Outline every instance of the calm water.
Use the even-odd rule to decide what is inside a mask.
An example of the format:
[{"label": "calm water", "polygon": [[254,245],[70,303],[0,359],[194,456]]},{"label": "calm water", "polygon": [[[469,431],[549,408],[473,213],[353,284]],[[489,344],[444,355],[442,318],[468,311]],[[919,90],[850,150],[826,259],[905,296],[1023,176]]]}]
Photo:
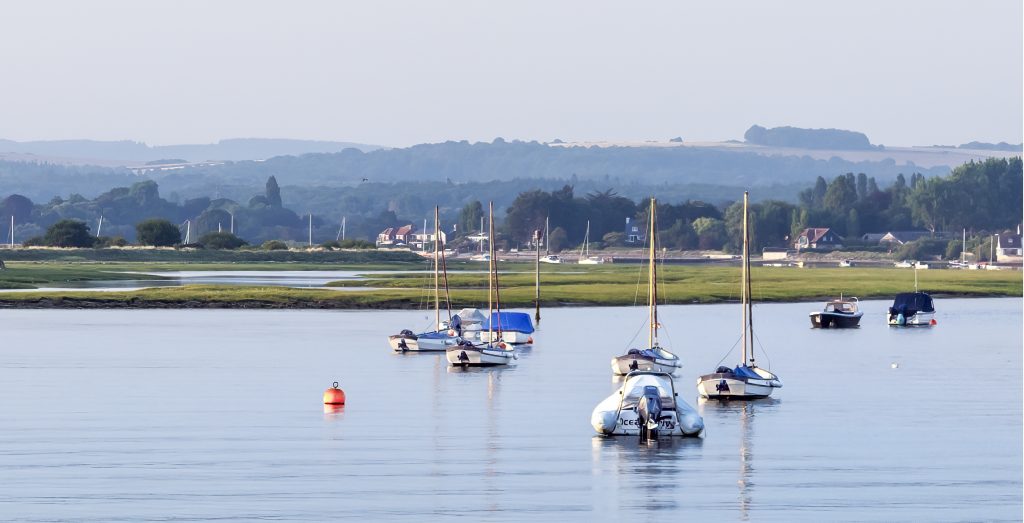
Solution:
[{"label": "calm water", "polygon": [[[595,437],[588,421],[593,407],[614,389],[608,361],[641,328],[646,312],[638,308],[546,309],[535,347],[524,351],[519,368],[465,372],[447,368],[441,355],[396,355],[387,350],[385,334],[429,323],[425,312],[141,310],[135,311],[2,311],[3,345],[0,357],[0,519],[100,521],[254,519],[322,521],[350,516],[374,520],[637,520],[658,517],[723,521],[924,520],[1020,520],[1022,499],[1022,301],[1017,299],[937,300],[937,328],[899,331],[883,325],[884,302],[864,302],[864,327],[854,331],[812,331],[806,315],[819,304],[757,305],[754,326],[785,386],[774,401],[749,404],[700,404],[708,430],[704,439],[647,444]],[[663,307],[670,345],[685,358],[677,386],[694,403],[696,375],[712,370],[740,334],[738,305]],[[350,403],[340,412],[324,413],[320,394],[334,380],[340,381]]]}]

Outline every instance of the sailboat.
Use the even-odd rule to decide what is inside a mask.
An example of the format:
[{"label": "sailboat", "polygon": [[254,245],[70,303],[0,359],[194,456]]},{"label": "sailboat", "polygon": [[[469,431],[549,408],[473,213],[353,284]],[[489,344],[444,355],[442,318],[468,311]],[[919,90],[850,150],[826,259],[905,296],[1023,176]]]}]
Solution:
[{"label": "sailboat", "polygon": [[[408,329],[403,330],[397,334],[389,336],[388,341],[392,349],[397,352],[410,352],[443,351],[462,342],[461,329],[458,321],[453,321],[451,314],[451,305],[448,293],[447,276],[442,239],[439,220],[439,210],[435,206],[435,226],[433,275],[434,279],[434,292],[435,326],[434,330],[417,334]],[[443,272],[448,316],[448,322],[442,322],[440,312],[440,272]]]},{"label": "sailboat", "polygon": [[[516,364],[518,356],[512,345],[502,341],[502,328],[500,292],[499,292],[497,263],[494,254],[494,241],[489,241],[488,313],[487,318],[496,320],[487,322],[487,331],[486,336],[482,342],[475,344],[466,340],[461,340],[456,346],[447,348],[446,357],[449,363],[454,366],[488,366],[511,365]],[[493,240],[495,235],[493,212],[493,202],[489,202],[489,238]]]},{"label": "sailboat", "polygon": [[578,264],[604,264],[604,259],[599,257],[590,257],[589,252],[589,244],[590,222],[588,219],[583,245],[581,248]]},{"label": "sailboat", "polygon": [[774,389],[782,387],[782,383],[775,374],[756,365],[753,350],[753,330],[750,273],[748,208],[749,195],[745,191],[744,196],[742,269],[741,303],[743,311],[743,363],[733,368],[721,366],[712,374],[703,375],[698,379],[697,386],[700,396],[711,399],[736,399],[740,400],[765,398],[771,395]]},{"label": "sailboat", "polygon": [[649,218],[649,281],[648,298],[649,317],[648,348],[642,349],[629,349],[626,354],[612,358],[611,362],[612,372],[617,375],[625,375],[638,370],[671,373],[682,366],[680,358],[659,345],[658,336],[659,322],[657,312],[657,279],[656,252],[656,201],[652,197]]}]

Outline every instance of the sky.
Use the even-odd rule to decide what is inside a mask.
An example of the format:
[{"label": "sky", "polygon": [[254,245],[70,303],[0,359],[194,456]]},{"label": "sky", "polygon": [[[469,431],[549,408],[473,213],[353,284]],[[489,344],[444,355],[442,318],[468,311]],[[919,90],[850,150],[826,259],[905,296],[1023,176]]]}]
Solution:
[{"label": "sky", "polygon": [[233,137],[302,138],[401,146],[449,140],[491,141],[495,137],[526,140],[611,141],[667,140],[678,135],[689,141],[740,139],[749,125],[852,129],[866,133],[873,143],[893,146],[1022,141],[1024,43],[1021,0],[956,1],[914,0],[631,2],[590,0],[440,1],[116,1],[42,0],[0,3],[0,138],[19,140],[67,139],[136,140],[155,145],[210,142]]}]

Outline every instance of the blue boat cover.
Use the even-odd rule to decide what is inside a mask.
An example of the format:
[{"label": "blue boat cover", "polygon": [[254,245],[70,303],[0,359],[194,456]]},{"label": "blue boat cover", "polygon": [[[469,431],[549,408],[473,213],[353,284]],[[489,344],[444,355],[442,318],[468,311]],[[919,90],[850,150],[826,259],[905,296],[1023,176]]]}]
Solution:
[{"label": "blue boat cover", "polygon": [[[493,312],[491,318],[490,322],[484,322],[480,330],[494,330],[521,332],[527,334],[531,334],[535,331],[530,314],[521,312],[501,312],[499,321],[499,313]],[[491,323],[495,326],[492,329]]]},{"label": "blue boat cover", "polygon": [[932,299],[927,293],[919,292],[913,293],[901,293],[896,296],[889,312],[902,312],[911,316],[917,312],[934,312],[934,308]]},{"label": "blue boat cover", "polygon": [[446,331],[441,331],[437,332],[428,332],[417,334],[417,338],[434,339],[441,339],[449,337]]},{"label": "blue boat cover", "polygon": [[737,365],[733,372],[736,376],[748,378],[763,379],[762,377],[757,374],[749,367],[745,365]]},{"label": "blue boat cover", "polygon": [[658,357],[658,354],[654,350],[650,349],[630,349],[627,353],[627,355],[638,355],[642,357],[651,358],[653,359]]}]

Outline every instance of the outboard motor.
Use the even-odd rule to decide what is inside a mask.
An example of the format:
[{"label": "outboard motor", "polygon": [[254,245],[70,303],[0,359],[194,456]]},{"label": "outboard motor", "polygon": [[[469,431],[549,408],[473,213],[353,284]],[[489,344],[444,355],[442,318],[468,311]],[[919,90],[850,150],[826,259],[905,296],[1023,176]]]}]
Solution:
[{"label": "outboard motor", "polygon": [[643,395],[639,400],[637,408],[638,420],[640,427],[640,441],[646,441],[657,438],[657,429],[662,413],[662,404],[660,394],[657,387],[648,385],[644,387]]}]

